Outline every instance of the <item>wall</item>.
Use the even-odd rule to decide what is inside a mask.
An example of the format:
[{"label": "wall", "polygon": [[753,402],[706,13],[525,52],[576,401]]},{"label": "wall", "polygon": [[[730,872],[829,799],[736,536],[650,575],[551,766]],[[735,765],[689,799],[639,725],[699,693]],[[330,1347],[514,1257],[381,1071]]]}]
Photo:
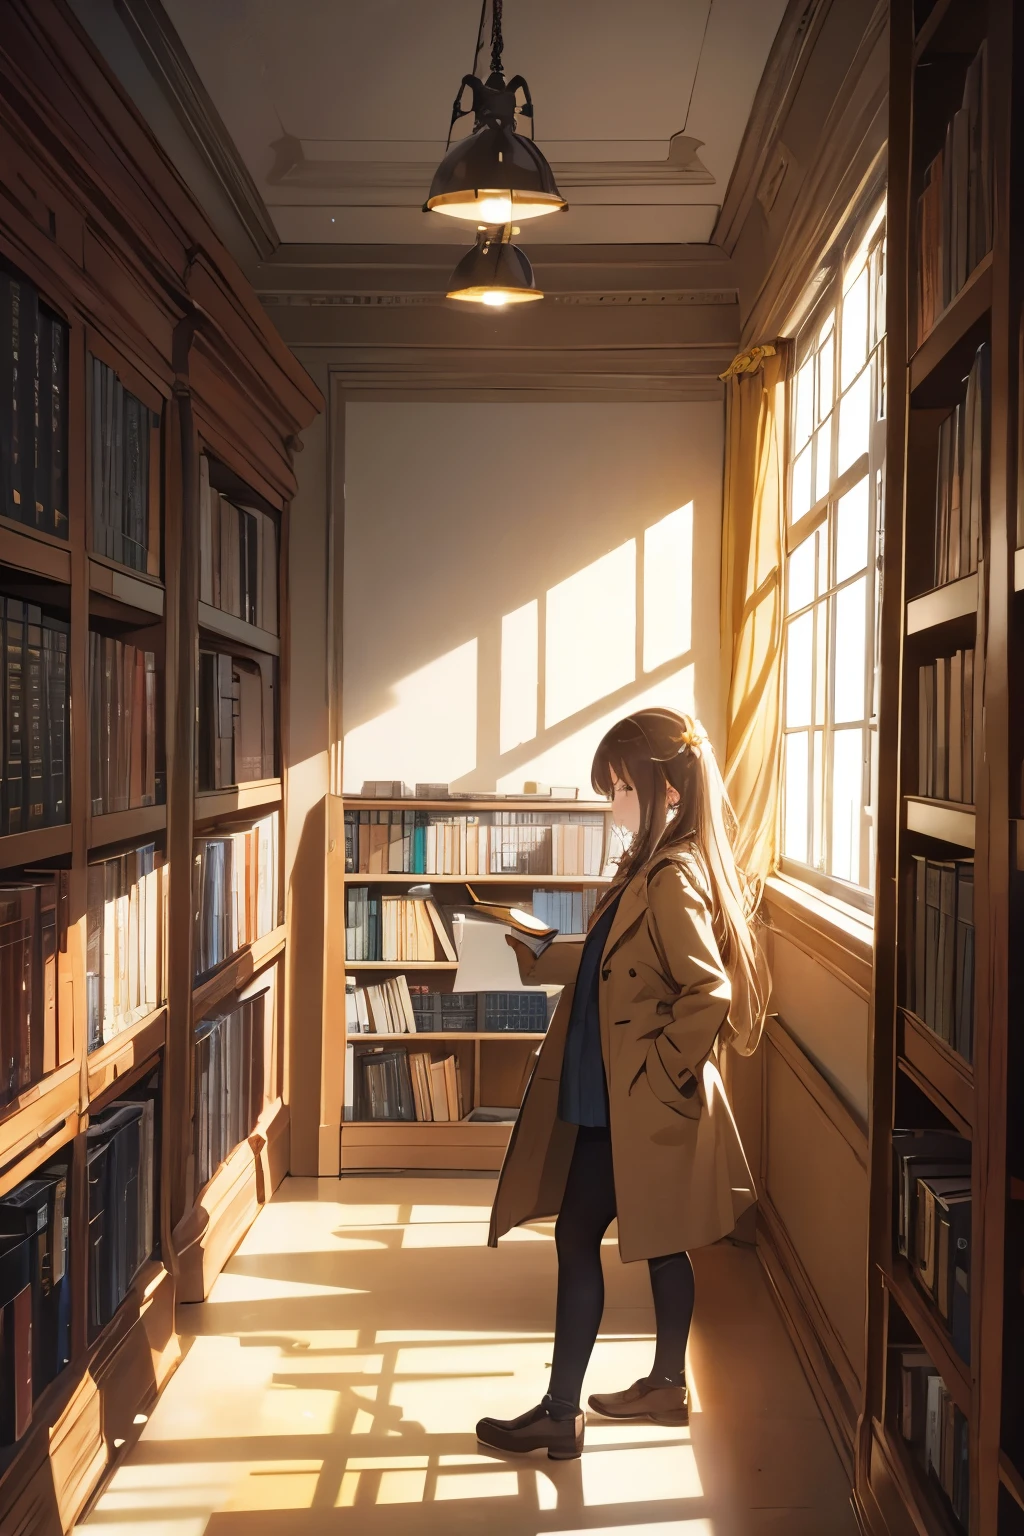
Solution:
[{"label": "wall", "polygon": [[448,782],[460,789],[520,791],[526,779],[588,788],[592,751],[606,728],[642,700],[697,711],[719,743],[722,728],[718,613],[724,417],[720,403],[355,403],[345,406],[344,787],[352,793],[369,777]]}]

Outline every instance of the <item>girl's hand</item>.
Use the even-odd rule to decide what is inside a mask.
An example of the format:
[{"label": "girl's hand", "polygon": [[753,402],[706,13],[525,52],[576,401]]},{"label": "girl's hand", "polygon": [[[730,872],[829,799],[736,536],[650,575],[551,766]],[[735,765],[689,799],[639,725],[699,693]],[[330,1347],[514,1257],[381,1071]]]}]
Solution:
[{"label": "girl's hand", "polygon": [[536,958],[533,950],[511,933],[505,936],[506,942],[515,954],[520,966],[531,964]]}]

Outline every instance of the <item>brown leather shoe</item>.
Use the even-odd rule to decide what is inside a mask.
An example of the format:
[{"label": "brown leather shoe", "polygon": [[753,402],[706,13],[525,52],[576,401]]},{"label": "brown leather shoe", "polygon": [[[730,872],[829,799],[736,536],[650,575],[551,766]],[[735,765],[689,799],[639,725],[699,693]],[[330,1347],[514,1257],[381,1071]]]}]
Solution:
[{"label": "brown leather shoe", "polygon": [[583,1448],[585,1419],[581,1410],[561,1418],[552,1417],[549,1410],[550,1398],[546,1396],[539,1405],[514,1419],[503,1421],[488,1417],[481,1419],[476,1426],[477,1441],[488,1448],[511,1454],[527,1454],[545,1448],[550,1460],[566,1460],[579,1458]]},{"label": "brown leather shoe", "polygon": [[589,1407],[598,1414],[615,1419],[646,1419],[660,1425],[686,1425],[689,1421],[688,1396],[685,1384],[677,1386],[666,1383],[654,1383],[644,1377],[623,1391],[601,1395],[592,1395],[589,1399]]}]

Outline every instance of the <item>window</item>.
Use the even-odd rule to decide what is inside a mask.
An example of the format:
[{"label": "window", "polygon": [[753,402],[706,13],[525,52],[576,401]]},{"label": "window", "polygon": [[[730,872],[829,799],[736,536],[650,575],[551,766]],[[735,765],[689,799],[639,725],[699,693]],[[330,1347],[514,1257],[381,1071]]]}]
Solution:
[{"label": "window", "polygon": [[885,239],[882,207],[845,247],[797,334],[795,370],[789,387],[789,481],[787,498],[781,828],[782,869],[868,907],[874,866],[879,568],[883,481],[885,394],[884,328]]}]

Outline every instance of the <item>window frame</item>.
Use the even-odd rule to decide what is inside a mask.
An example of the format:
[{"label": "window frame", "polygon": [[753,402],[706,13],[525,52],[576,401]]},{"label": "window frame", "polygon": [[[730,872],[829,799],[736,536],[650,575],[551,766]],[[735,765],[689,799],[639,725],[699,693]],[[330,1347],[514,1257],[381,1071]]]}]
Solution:
[{"label": "window frame", "polygon": [[[782,628],[777,870],[787,879],[814,888],[863,913],[872,913],[877,805],[877,740],[879,629],[881,601],[881,543],[884,524],[884,476],[887,393],[885,311],[871,291],[871,253],[879,243],[882,281],[886,280],[886,209],[884,189],[878,186],[860,204],[805,287],[801,305],[787,328],[793,337],[793,365],[787,383],[784,482]],[[833,834],[832,769],[835,730],[847,727],[861,729],[867,749],[863,757],[859,866],[868,882],[861,886],[812,862],[815,854],[815,817],[820,817],[818,841],[822,866],[829,862]],[[836,639],[835,604],[839,592],[866,578],[864,677],[864,716],[858,721],[835,721]],[[823,609],[827,628],[824,644],[827,672],[820,725],[816,713],[818,644],[812,645],[811,715],[807,726],[787,727],[788,643],[792,620]],[[844,290],[845,270],[863,249],[869,282],[865,362],[843,390],[841,344],[844,300],[857,278]],[[806,863],[784,854],[787,736],[808,730]],[[865,565],[838,582],[835,578],[837,508],[843,496],[866,480],[868,501],[868,547]],[[817,376],[807,443],[796,444],[796,389],[801,368],[823,345],[820,331],[834,313],[830,411],[819,421]],[[866,369],[870,370],[871,408],[867,448],[840,474],[835,474],[840,438],[840,405]],[[827,540],[827,579],[822,587],[816,573],[813,596],[797,610],[789,611],[789,563],[791,555],[824,527]],[[812,454],[808,475],[815,490],[820,480],[817,470],[818,434],[827,427],[830,457],[828,489],[792,522],[794,465],[805,448]],[[821,731],[821,808],[816,807],[814,732]]]}]

